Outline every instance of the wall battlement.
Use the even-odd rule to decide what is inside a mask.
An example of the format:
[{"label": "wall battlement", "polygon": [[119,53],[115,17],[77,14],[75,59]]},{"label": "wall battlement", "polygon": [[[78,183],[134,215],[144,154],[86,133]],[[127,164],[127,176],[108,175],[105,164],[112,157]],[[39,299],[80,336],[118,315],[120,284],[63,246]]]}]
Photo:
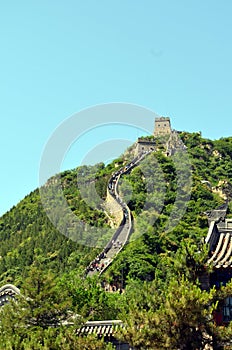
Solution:
[{"label": "wall battlement", "polygon": [[159,118],[155,118],[155,124],[154,135],[155,137],[163,135],[169,135],[171,132],[171,127],[170,118],[168,117],[157,117]]}]

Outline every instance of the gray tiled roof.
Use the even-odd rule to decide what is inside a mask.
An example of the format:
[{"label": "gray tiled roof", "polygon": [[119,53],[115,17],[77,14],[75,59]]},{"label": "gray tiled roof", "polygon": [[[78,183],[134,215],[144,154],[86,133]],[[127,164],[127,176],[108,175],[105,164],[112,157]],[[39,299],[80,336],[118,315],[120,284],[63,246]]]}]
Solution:
[{"label": "gray tiled roof", "polygon": [[223,268],[228,267],[232,265],[232,234],[229,232],[225,233],[220,233],[218,241],[216,247],[215,251],[212,252],[212,256],[211,257],[208,261],[208,263],[212,263],[216,268],[225,267]]},{"label": "gray tiled roof", "polygon": [[6,303],[11,299],[15,297],[15,295],[19,295],[20,293],[19,289],[13,285],[9,284],[7,284],[0,288],[0,306],[2,306]]},{"label": "gray tiled roof", "polygon": [[77,333],[86,334],[95,334],[105,336],[111,336],[115,334],[120,327],[124,327],[122,321],[120,320],[106,320],[104,321],[88,321],[79,329]]},{"label": "gray tiled roof", "polygon": [[209,244],[209,247],[211,255],[207,263],[212,265],[217,268],[226,268],[232,266],[232,219],[227,219],[223,216],[217,221],[214,220],[210,221],[210,224],[207,237],[206,238],[206,243]]}]

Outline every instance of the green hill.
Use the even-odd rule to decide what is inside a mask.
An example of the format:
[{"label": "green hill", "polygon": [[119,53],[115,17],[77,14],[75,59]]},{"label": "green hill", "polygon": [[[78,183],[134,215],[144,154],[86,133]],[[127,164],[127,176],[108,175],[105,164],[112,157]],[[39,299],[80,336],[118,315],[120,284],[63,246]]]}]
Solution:
[{"label": "green hill", "polygon": [[[175,205],[177,184],[177,176],[172,157],[165,157],[161,151],[152,153],[150,157],[151,171],[145,180],[139,167],[135,168],[131,173],[124,177],[121,187],[121,193],[126,199],[128,186],[133,189],[128,204],[134,216],[134,232],[132,236],[133,242],[127,246],[112,265],[108,272],[111,278],[119,278],[123,269],[124,279],[131,278],[152,279],[159,259],[159,255],[166,251],[175,251],[182,240],[189,237],[198,242],[204,237],[207,231],[207,218],[205,212],[223,203],[222,193],[230,193],[232,177],[232,138],[224,138],[214,141],[202,138],[200,133],[190,133],[184,132],[179,135],[187,147],[187,153],[191,163],[192,182],[191,197],[188,203],[186,212],[178,224],[172,231],[165,233],[165,226]],[[0,219],[0,279],[1,283],[8,282],[20,284],[20,280],[35,259],[44,261],[48,269],[52,268],[58,275],[76,268],[84,269],[100,249],[83,246],[59,233],[49,220],[41,204],[39,190],[37,189],[27,196]],[[125,163],[131,158],[131,152],[128,153],[105,167],[103,163],[93,167],[83,166],[60,174],[61,181],[65,197],[70,208],[77,217],[91,225],[105,228],[109,227],[109,220],[101,207],[93,209],[83,199],[77,186],[77,178],[81,178],[94,185],[100,198],[105,199],[106,193],[107,181],[116,168]],[[163,189],[154,187],[149,199],[151,205],[148,211],[144,205],[146,201],[146,182],[154,178],[160,179]],[[153,224],[146,223],[148,214],[156,218]],[[47,182],[54,182],[55,176]]]},{"label": "green hill", "polygon": [[[80,325],[87,320],[98,320],[121,319],[126,328],[115,335],[137,349],[203,349],[209,345],[216,349],[226,349],[232,335],[231,327],[217,327],[212,316],[222,306],[225,298],[232,293],[232,283],[219,289],[201,290],[198,280],[199,276],[209,272],[211,267],[206,265],[209,250],[203,243],[208,230],[207,212],[227,202],[228,208],[227,216],[232,216],[232,137],[213,141],[202,138],[201,134],[183,132],[179,134],[187,149],[167,157],[161,142],[156,152],[148,153],[142,162],[130,172],[124,174],[119,184],[119,196],[127,202],[133,217],[133,231],[129,241],[102,276],[85,277],[85,269],[101,250],[104,243],[116,228],[112,229],[112,221],[102,205],[107,195],[107,184],[112,174],[127,166],[133,159],[133,149],[128,150],[118,159],[106,166],[102,163],[91,167],[83,166],[54,176],[43,186],[50,199],[42,204],[39,188],[30,193],[21,202],[0,218],[0,284],[12,283],[21,289],[22,297],[18,297],[18,302],[6,305],[1,310],[0,335],[0,347],[6,349],[100,349],[113,349],[112,345],[96,336],[77,336]],[[59,183],[70,211],[60,212],[57,206],[61,200]],[[78,316],[74,324],[64,328],[62,322],[73,315]],[[52,213],[56,226],[63,230],[63,235],[47,218],[47,212]],[[96,246],[92,247],[88,244],[83,244],[82,234],[87,236]],[[74,217],[83,222],[79,226],[74,226]],[[102,236],[97,235],[99,228]]]}]

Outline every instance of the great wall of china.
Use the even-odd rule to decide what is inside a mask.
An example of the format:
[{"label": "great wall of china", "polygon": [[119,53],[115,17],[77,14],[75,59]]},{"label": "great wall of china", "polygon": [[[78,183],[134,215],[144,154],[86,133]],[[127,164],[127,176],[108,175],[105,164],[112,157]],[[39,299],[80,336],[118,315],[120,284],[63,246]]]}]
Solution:
[{"label": "great wall of china", "polygon": [[[115,225],[118,226],[113,235],[102,251],[87,267],[84,275],[90,277],[95,274],[102,275],[128,242],[133,229],[133,223],[131,211],[128,206],[119,195],[119,181],[124,175],[129,173],[136,167],[151,153],[160,149],[160,142],[157,142],[160,136],[165,136],[163,139],[163,151],[166,156],[171,156],[180,150],[185,151],[186,147],[178,136],[178,132],[171,129],[169,118],[160,117],[155,119],[155,129],[153,137],[138,138],[135,148],[134,159],[112,174],[107,186],[107,196],[104,207],[109,217],[113,219]],[[228,205],[228,200],[227,196],[225,204],[217,208],[206,213],[209,224],[208,234],[205,241],[209,246],[209,251],[210,257],[207,263],[213,264],[215,270],[232,266],[232,219],[225,219]],[[105,320],[103,321],[90,321],[85,323],[79,330],[79,334],[96,334],[108,338],[114,336],[117,327],[124,327],[122,320]],[[14,299],[20,294],[20,290],[12,284],[7,284],[0,288],[0,307]],[[203,272],[199,277],[202,289],[208,290],[210,283],[208,274]],[[117,349],[129,349],[129,344],[113,339]],[[228,309],[224,313],[228,315]]]},{"label": "great wall of china", "polygon": [[108,183],[107,194],[107,199],[108,209],[111,214],[115,217],[117,222],[119,222],[119,226],[110,240],[104,248],[102,252],[90,263],[86,270],[87,275],[90,276],[98,272],[102,274],[111,263],[116,256],[123,248],[128,241],[130,235],[132,231],[132,215],[130,210],[127,205],[119,195],[118,187],[119,181],[122,176],[131,172],[133,168],[139,165],[146,156],[152,152],[150,150],[142,152],[126,165],[114,173],[110,179]]},{"label": "great wall of china", "polygon": [[[166,136],[167,140],[165,144],[165,149],[164,153],[168,156],[172,155],[176,148],[184,149],[183,143],[178,142],[177,132],[171,129],[170,118],[166,117],[155,118],[155,125],[153,138],[138,138],[135,149],[135,155],[134,159],[113,174],[108,182],[106,204],[105,202],[105,207],[111,217],[113,216],[115,222],[118,227],[110,240],[99,255],[90,263],[86,269],[86,276],[91,276],[97,273],[100,275],[106,270],[113,260],[120,252],[128,241],[133,228],[131,211],[127,205],[119,195],[118,187],[120,178],[129,173],[142,162],[142,160],[152,152],[157,150],[156,143],[157,138],[164,136]],[[9,299],[20,293],[19,289],[13,285],[8,284],[0,288],[0,306],[4,305]]]}]

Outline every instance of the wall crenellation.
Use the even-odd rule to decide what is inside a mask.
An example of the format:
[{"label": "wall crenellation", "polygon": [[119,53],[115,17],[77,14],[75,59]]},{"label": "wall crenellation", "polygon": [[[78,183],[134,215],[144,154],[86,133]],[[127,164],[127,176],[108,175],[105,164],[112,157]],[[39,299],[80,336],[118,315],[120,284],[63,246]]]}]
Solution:
[{"label": "wall crenellation", "polygon": [[155,118],[155,122],[154,135],[155,137],[164,135],[168,135],[171,134],[171,127],[170,118],[168,117],[158,117],[160,118]]}]

